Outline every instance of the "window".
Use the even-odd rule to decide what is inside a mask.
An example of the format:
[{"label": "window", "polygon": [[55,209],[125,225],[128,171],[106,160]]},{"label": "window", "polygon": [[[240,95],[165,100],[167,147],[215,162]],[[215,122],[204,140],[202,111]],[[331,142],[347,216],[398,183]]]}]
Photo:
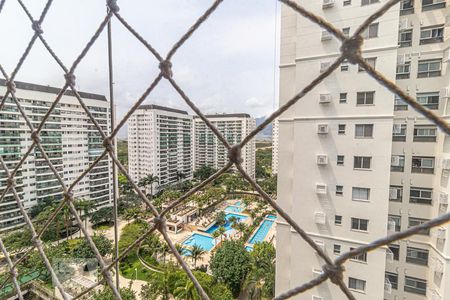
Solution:
[{"label": "window", "polygon": [[355,138],[368,138],[373,136],[373,124],[356,124],[355,127]]},{"label": "window", "polygon": [[341,185],[336,185],[336,195],[339,196],[343,196],[343,186]]},{"label": "window", "polygon": [[404,170],[404,165],[405,159],[404,155],[392,155],[391,158],[391,172],[403,172]]},{"label": "window", "polygon": [[397,64],[396,69],[396,79],[406,79],[410,78],[410,70],[411,62],[408,61],[401,64]]},{"label": "window", "polygon": [[413,141],[418,142],[436,142],[436,139],[437,127],[433,125],[416,125],[414,128],[414,134]]},{"label": "window", "polygon": [[361,201],[368,201],[369,199],[370,194],[370,190],[369,188],[353,187],[352,190],[352,200]]},{"label": "window", "polygon": [[433,26],[429,26],[421,28],[420,37],[420,44],[426,44],[443,42],[444,25],[435,25]]},{"label": "window", "polygon": [[389,281],[391,284],[392,289],[398,290],[398,274],[389,272],[385,272],[385,279]]},{"label": "window", "polygon": [[408,47],[412,45],[412,38],[413,30],[411,29],[406,29],[408,30],[403,30],[399,31],[399,39],[398,41],[399,47]]},{"label": "window", "polygon": [[416,248],[412,247],[407,247],[406,260],[406,262],[421,265],[427,266],[428,264],[429,251],[425,249]]},{"label": "window", "polygon": [[380,1],[378,0],[361,0],[361,4],[362,6],[372,4],[377,3]]},{"label": "window", "polygon": [[432,189],[428,188],[412,187],[410,189],[410,198],[409,202],[411,203],[422,204],[432,204]]},{"label": "window", "polygon": [[393,124],[393,135],[392,140],[395,141],[406,141],[407,124]]},{"label": "window", "polygon": [[426,280],[416,278],[408,276],[405,276],[405,280],[404,291],[407,292],[423,295],[426,295],[427,284]]},{"label": "window", "polygon": [[341,71],[348,71],[349,69],[349,64],[347,60],[344,60],[341,64],[341,68],[340,66]]},{"label": "window", "polygon": [[409,14],[414,13],[414,0],[402,0],[400,6],[400,15],[405,15]]},{"label": "window", "polygon": [[342,225],[342,216],[338,215],[335,215],[335,225]]},{"label": "window", "polygon": [[441,76],[441,71],[442,59],[433,59],[429,60],[423,60],[418,62],[418,78],[433,77]]},{"label": "window", "polygon": [[401,98],[396,95],[394,101],[394,109],[395,111],[399,111],[408,110],[408,104],[401,99]]},{"label": "window", "polygon": [[[400,232],[401,230],[401,216],[395,215],[388,215],[388,225],[388,229],[393,230],[396,232]],[[393,222],[391,226],[389,223]]]},{"label": "window", "polygon": [[[370,58],[366,58],[363,60],[373,68],[375,69],[376,63],[376,57],[372,57]],[[358,69],[359,72],[363,72],[365,71],[364,68],[362,68],[359,64]]]},{"label": "window", "polygon": [[334,243],[333,252],[335,255],[339,255],[341,252],[341,245],[335,244]]},{"label": "window", "polygon": [[[361,261],[363,262],[367,262],[367,252],[363,252],[363,253],[357,255],[351,258],[353,260]],[[354,248],[350,247],[350,251],[351,251],[356,248]]]},{"label": "window", "polygon": [[401,186],[395,186],[391,185],[389,191],[389,201],[396,202],[402,202],[403,187]]},{"label": "window", "polygon": [[430,109],[438,109],[439,107],[439,92],[429,92],[427,93],[417,93],[417,102]]},{"label": "window", "polygon": [[378,33],[379,23],[373,23],[369,25],[369,26],[365,31],[361,33],[361,36],[365,39],[375,38],[378,37]]},{"label": "window", "polygon": [[337,165],[339,166],[343,166],[344,164],[344,155],[337,155]]},{"label": "window", "polygon": [[345,6],[351,5],[351,0],[344,0],[343,3],[344,7]]},{"label": "window", "polygon": [[349,37],[350,35],[350,27],[345,27],[347,28],[343,28],[342,31],[342,32],[345,37]]},{"label": "window", "polygon": [[365,219],[353,218],[351,218],[351,228],[352,230],[367,231],[368,229],[368,224],[369,220]]},{"label": "window", "polygon": [[350,277],[349,276],[349,280],[348,287],[351,289],[361,291],[365,291],[366,281]]},{"label": "window", "polygon": [[[424,219],[412,217],[409,217],[408,222],[408,228],[420,225],[430,220],[427,219]],[[430,229],[423,229],[416,234],[426,235],[429,235],[430,233]]]},{"label": "window", "polygon": [[393,260],[394,260],[398,261],[399,259],[400,246],[398,245],[390,244],[392,245],[388,245],[389,250],[393,253]]},{"label": "window", "polygon": [[445,0],[422,0],[422,11],[444,8],[446,5]]},{"label": "window", "polygon": [[346,125],[344,124],[339,124],[338,127],[338,134],[345,134]]},{"label": "window", "polygon": [[354,169],[370,169],[371,167],[371,157],[363,156],[354,156]]},{"label": "window", "polygon": [[339,103],[347,103],[347,93],[340,93],[339,98]]},{"label": "window", "polygon": [[412,159],[412,172],[415,173],[420,173],[433,174],[434,172],[434,157],[423,157],[413,156]]},{"label": "window", "polygon": [[368,91],[364,92],[357,92],[357,105],[373,105],[374,103],[374,98],[375,92],[373,91]]}]

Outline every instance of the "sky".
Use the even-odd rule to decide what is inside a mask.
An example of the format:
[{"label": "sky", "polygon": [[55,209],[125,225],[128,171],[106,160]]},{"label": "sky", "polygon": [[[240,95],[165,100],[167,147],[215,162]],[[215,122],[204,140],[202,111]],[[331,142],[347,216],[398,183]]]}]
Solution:
[{"label": "sky", "polygon": [[[225,0],[211,16],[178,51],[172,59],[174,78],[196,105],[205,113],[227,113],[246,112],[255,117],[265,116],[271,113],[278,102],[278,28],[280,6],[274,0]],[[164,57],[169,49],[211,4],[213,0],[119,0],[120,14]],[[69,67],[82,50],[105,16],[105,0],[59,0],[54,1],[42,26],[46,40],[65,65]],[[118,121],[125,114],[159,73],[158,62],[148,50],[114,18],[112,23],[114,87]],[[0,47],[0,63],[10,75],[33,34],[30,22],[17,1],[7,1],[0,15],[0,34],[3,38]],[[109,95],[108,81],[107,37],[105,29],[75,72],[77,89],[83,91]],[[36,42],[16,77],[15,80],[59,87],[64,85],[63,72],[40,42]],[[162,81],[144,102],[158,104],[190,111],[184,101],[166,81]],[[45,0],[23,0],[36,20],[46,4]],[[120,131],[119,137],[126,137],[126,127]]]}]

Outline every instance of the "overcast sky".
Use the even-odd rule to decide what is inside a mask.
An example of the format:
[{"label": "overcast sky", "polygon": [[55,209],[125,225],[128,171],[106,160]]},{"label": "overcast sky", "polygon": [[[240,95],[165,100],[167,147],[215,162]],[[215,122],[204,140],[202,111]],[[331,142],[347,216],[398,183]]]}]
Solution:
[{"label": "overcast sky", "polygon": [[[246,112],[255,117],[268,115],[278,101],[278,52],[274,54],[276,42],[275,31],[279,8],[274,0],[225,0],[218,9],[177,53],[173,59],[174,78],[187,93],[190,98],[206,113],[216,113]],[[213,0],[119,0],[120,14],[151,44],[164,56],[173,44],[211,4]],[[65,64],[70,66],[105,16],[105,0],[59,0],[54,2],[42,26],[47,41]],[[118,116],[120,119],[153,80],[159,71],[157,61],[147,49],[124,28],[117,20],[113,19],[113,38],[115,89]],[[7,1],[0,17],[0,34],[3,38],[0,47],[0,62],[10,74],[33,34],[29,21],[17,1]],[[78,90],[108,95],[106,30],[96,42],[76,71]],[[46,51],[41,43],[37,41],[15,80],[62,87],[64,80],[61,69]],[[168,83],[163,80],[145,102],[159,104],[182,109],[189,108]],[[46,0],[24,0],[36,19],[45,5]],[[126,136],[126,130],[122,130],[120,136]]]}]

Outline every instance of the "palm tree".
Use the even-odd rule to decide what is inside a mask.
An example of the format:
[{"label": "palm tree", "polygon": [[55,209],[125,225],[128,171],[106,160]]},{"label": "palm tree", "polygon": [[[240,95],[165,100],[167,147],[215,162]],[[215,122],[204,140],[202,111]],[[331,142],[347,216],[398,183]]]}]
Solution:
[{"label": "palm tree", "polygon": [[194,285],[191,280],[187,279],[188,278],[183,278],[179,280],[178,280],[175,285],[176,287],[173,293],[176,300],[177,299],[190,300],[194,300],[198,299],[197,293]]},{"label": "palm tree", "polygon": [[223,239],[223,235],[224,235],[226,231],[225,227],[222,226],[220,227],[215,231],[218,232],[222,243]]},{"label": "palm tree", "polygon": [[220,235],[221,235],[219,231],[217,230],[213,232],[212,235],[212,236],[215,240],[215,242]]},{"label": "palm tree", "polygon": [[161,242],[159,249],[163,257],[163,262],[165,265],[165,260],[167,252],[169,252],[170,249],[166,242],[162,243]]},{"label": "palm tree", "polygon": [[246,224],[241,222],[238,222],[233,224],[233,229],[235,229],[238,233],[242,234],[245,230],[247,228]]},{"label": "palm tree", "polygon": [[158,177],[153,175],[154,174],[150,174],[140,180],[138,184],[138,186],[143,187],[146,189],[149,185],[150,187],[150,195],[153,196],[153,184],[155,183],[159,183],[159,179]]},{"label": "palm tree", "polygon": [[206,251],[202,248],[196,244],[194,244],[190,250],[189,258],[190,257],[191,257],[194,263],[194,269],[196,266],[196,261],[202,257],[202,256],[206,254]]},{"label": "palm tree", "polygon": [[[95,204],[92,200],[78,199],[76,200],[75,201],[75,206],[79,211],[79,215],[82,215],[85,223],[85,228],[87,229],[88,216],[90,215],[91,211],[93,211],[95,208]],[[81,236],[81,229],[80,231],[80,238]]]},{"label": "palm tree", "polygon": [[70,239],[69,238],[69,222],[71,222],[71,213],[69,207],[66,205],[64,205],[62,209],[62,216],[63,214],[64,223],[66,234],[66,240]]},{"label": "palm tree", "polygon": [[184,249],[183,245],[182,245],[178,243],[176,243],[175,246],[175,248],[180,255],[183,253]]}]

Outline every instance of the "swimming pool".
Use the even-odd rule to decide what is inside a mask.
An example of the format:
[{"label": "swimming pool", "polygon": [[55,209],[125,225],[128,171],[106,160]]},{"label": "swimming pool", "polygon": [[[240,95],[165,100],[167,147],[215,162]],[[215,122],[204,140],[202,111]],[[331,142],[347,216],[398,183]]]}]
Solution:
[{"label": "swimming pool", "polygon": [[253,251],[253,247],[249,246],[245,246],[246,251],[250,252]]},{"label": "swimming pool", "polygon": [[226,207],[224,211],[227,212],[242,212],[244,208],[239,206],[230,205]]},{"label": "swimming pool", "polygon": [[193,233],[187,240],[183,242],[183,245],[188,246],[192,246],[196,245],[200,246],[203,250],[209,251],[215,246],[215,242],[214,238],[196,233]]},{"label": "swimming pool", "polygon": [[256,232],[249,241],[248,243],[253,245],[254,244],[260,242],[262,242],[265,238],[272,226],[274,221],[273,220],[265,219],[260,226]]},{"label": "swimming pool", "polygon": [[273,215],[267,215],[266,218],[269,219],[273,220],[277,219],[277,217]]},{"label": "swimming pool", "polygon": [[[231,224],[232,226],[232,223],[228,221],[231,217],[235,217],[237,221],[237,222],[241,222],[249,217],[243,215],[232,213],[227,213],[225,217],[226,221],[227,221],[225,225],[222,226],[225,227],[227,233],[232,230]],[[216,224],[213,225],[213,226],[209,228],[206,232],[210,234],[211,234],[215,231],[220,227]]]}]

